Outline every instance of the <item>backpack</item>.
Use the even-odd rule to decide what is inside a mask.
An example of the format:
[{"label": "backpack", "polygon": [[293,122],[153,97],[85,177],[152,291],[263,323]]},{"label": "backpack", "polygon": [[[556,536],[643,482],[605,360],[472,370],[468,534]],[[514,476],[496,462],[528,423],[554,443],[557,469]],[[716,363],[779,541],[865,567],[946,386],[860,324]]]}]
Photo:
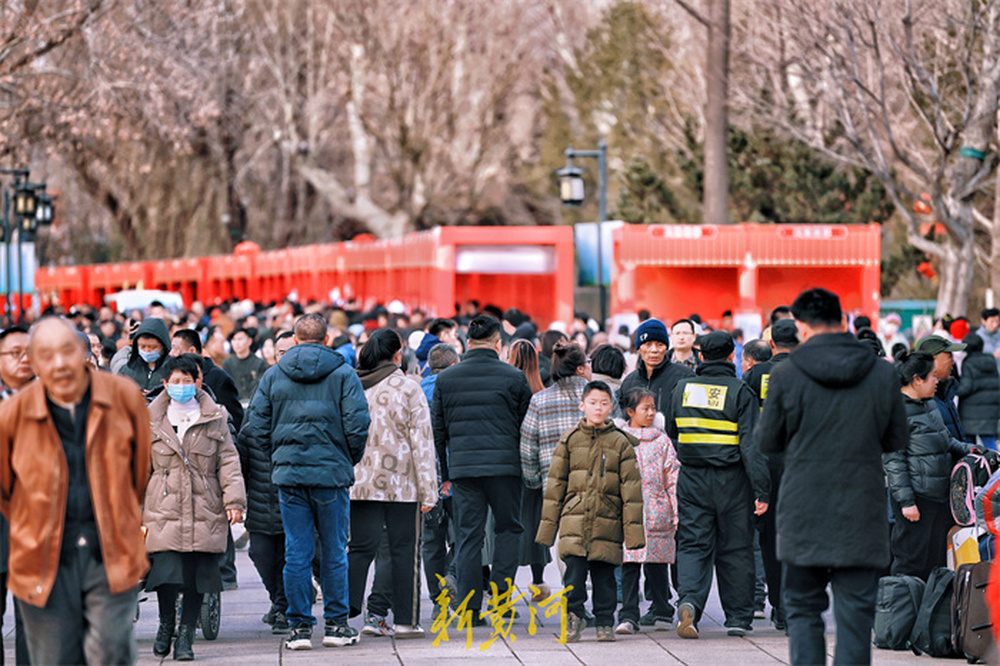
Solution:
[{"label": "backpack", "polygon": [[946,567],[940,567],[933,570],[928,578],[909,640],[911,650],[917,655],[926,654],[933,657],[948,657],[956,655],[952,633],[952,602],[955,577],[955,572]]},{"label": "backpack", "polygon": [[924,582],[917,577],[905,575],[893,575],[880,578],[878,586],[874,624],[874,646],[883,649],[902,650],[907,649],[913,627],[925,588]]},{"label": "backpack", "polygon": [[953,517],[957,525],[964,526],[972,526],[976,520],[975,500],[976,494],[985,486],[992,476],[1000,467],[1000,456],[995,452],[988,450],[981,453],[970,453],[963,457],[953,468],[950,479],[950,504]]}]

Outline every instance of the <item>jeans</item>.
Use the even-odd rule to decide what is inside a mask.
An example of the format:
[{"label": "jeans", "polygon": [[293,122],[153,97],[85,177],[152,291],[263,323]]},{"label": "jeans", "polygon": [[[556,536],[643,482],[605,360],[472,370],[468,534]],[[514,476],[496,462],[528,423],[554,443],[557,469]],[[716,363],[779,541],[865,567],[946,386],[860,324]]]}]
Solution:
[{"label": "jeans", "polygon": [[508,588],[508,580],[513,584],[519,561],[520,540],[523,529],[520,518],[522,479],[518,476],[465,478],[452,480],[453,501],[456,535],[456,566],[459,603],[465,599],[471,589],[473,594],[466,608],[475,612],[481,610],[483,593],[482,552],[488,507],[493,510],[495,541],[491,579],[502,595]]},{"label": "jeans", "polygon": [[615,579],[614,578],[615,565],[605,562],[590,560],[577,556],[567,556],[562,558],[565,565],[564,584],[573,588],[566,594],[568,611],[580,618],[585,617],[585,604],[587,597],[586,581],[588,572],[591,576],[595,622],[598,627],[613,626],[615,609],[617,604]]},{"label": "jeans", "polygon": [[273,608],[284,613],[289,609],[285,594],[283,579],[283,571],[285,563],[285,534],[276,535],[259,532],[249,532],[249,555],[267,591]]},{"label": "jeans", "polygon": [[[350,615],[355,616],[361,613],[368,572],[385,534],[388,538],[388,552],[390,568],[391,605],[395,625],[415,625],[419,623],[420,555],[420,535],[422,523],[418,502],[351,501],[351,536],[348,549],[350,588]],[[375,608],[380,614],[384,615],[385,609]],[[387,578],[383,575],[383,586]],[[370,602],[369,609],[373,610]]]},{"label": "jeans", "polygon": [[283,575],[288,608],[287,617],[292,626],[315,624],[310,602],[312,583],[311,564],[315,547],[315,535],[318,531],[322,552],[320,584],[323,596],[325,622],[333,624],[346,624],[348,616],[348,562],[346,550],[348,539],[350,511],[349,493],[348,488],[296,487],[279,487],[279,501],[285,533],[285,565]]},{"label": "jeans", "polygon": [[120,594],[112,594],[109,589],[104,565],[92,556],[89,547],[80,547],[65,555],[60,562],[53,588],[44,609],[16,600],[22,615],[31,664],[133,664],[136,658],[136,646],[133,630],[133,619],[137,602],[138,586]]},{"label": "jeans", "polygon": [[826,664],[825,624],[821,615],[828,608],[827,584],[832,586],[834,601],[834,615],[836,623],[836,641],[834,666],[871,664],[871,648],[878,580],[881,571],[873,568],[844,568],[802,567],[784,562],[782,591],[789,638],[790,658],[792,666]]}]

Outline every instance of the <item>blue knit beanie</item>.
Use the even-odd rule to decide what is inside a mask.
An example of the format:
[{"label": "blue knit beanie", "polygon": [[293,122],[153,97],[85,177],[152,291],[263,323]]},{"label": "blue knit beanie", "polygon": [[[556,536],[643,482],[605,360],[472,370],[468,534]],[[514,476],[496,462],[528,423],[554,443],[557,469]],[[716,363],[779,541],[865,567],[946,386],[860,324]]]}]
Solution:
[{"label": "blue knit beanie", "polygon": [[644,322],[636,329],[635,342],[635,348],[637,349],[646,342],[655,341],[661,342],[669,347],[669,339],[666,327],[663,323],[656,319],[649,319]]}]

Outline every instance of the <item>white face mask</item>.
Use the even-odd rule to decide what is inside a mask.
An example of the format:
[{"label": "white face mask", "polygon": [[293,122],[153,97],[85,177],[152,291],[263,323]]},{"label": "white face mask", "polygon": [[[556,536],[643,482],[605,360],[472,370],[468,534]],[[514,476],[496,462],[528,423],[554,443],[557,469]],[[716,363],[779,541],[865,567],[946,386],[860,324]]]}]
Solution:
[{"label": "white face mask", "polygon": [[886,323],[883,327],[886,337],[891,337],[895,335],[898,331],[898,326],[894,323]]}]

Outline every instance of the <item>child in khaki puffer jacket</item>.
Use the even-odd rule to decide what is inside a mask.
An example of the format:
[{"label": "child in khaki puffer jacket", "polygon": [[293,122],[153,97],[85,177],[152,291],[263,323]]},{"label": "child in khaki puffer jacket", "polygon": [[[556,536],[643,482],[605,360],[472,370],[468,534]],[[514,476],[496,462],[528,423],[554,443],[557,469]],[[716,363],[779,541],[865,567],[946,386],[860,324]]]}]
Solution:
[{"label": "child in khaki puffer jacket", "polygon": [[583,624],[587,572],[591,574],[598,641],[615,641],[613,624],[616,605],[616,587],[613,570],[622,564],[623,548],[633,549],[645,547],[641,478],[633,448],[637,441],[617,428],[608,419],[613,407],[612,391],[604,382],[594,381],[585,386],[581,406],[584,416],[579,425],[563,434],[554,452],[547,482],[541,522],[535,541],[551,547],[558,527],[559,537],[559,555],[565,563],[564,583],[573,588],[567,593],[568,611],[566,642],[579,642]]}]

